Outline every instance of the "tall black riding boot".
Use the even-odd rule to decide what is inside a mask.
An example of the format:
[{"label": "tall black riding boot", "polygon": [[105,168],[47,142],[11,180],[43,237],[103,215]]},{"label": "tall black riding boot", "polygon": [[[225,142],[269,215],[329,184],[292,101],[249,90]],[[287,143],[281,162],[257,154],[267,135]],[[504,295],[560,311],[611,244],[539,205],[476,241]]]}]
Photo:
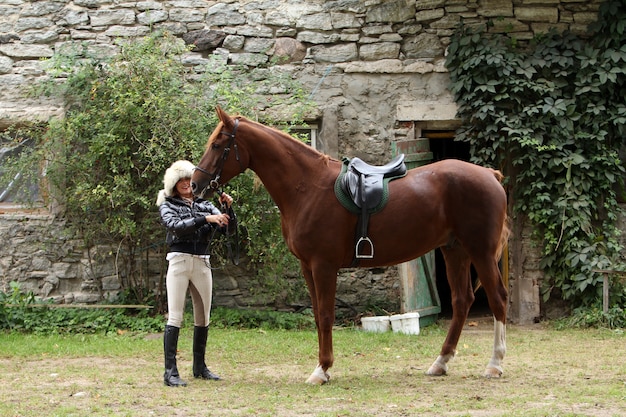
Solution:
[{"label": "tall black riding boot", "polygon": [[208,335],[208,327],[194,326],[193,349],[193,374],[195,378],[201,378],[207,380],[220,380],[221,378],[209,370],[205,363],[206,344]]},{"label": "tall black riding boot", "polygon": [[168,386],[178,387],[187,385],[187,383],[180,378],[176,363],[176,356],[179,333],[179,329],[178,327],[166,325],[164,333],[164,349],[165,363],[164,384]]}]

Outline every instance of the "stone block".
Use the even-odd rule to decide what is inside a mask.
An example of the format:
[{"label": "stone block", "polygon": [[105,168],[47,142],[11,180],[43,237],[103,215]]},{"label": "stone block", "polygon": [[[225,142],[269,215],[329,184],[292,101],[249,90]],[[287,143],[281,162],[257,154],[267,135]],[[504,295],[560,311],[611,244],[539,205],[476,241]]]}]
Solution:
[{"label": "stone block", "polygon": [[438,9],[420,11],[415,14],[415,19],[418,23],[440,19],[445,15],[445,10],[442,8]]},{"label": "stone block", "polygon": [[295,39],[286,37],[276,39],[273,51],[271,51],[272,57],[277,58],[280,63],[300,62],[306,57],[306,47],[302,43]]},{"label": "stone block", "polygon": [[429,26],[434,29],[453,29],[457,27],[462,19],[457,15],[447,15],[436,21],[431,23]]},{"label": "stone block", "polygon": [[110,291],[117,290],[121,289],[121,284],[117,276],[113,275],[111,276],[103,277],[101,280],[102,291]]},{"label": "stone block", "polygon": [[296,23],[296,27],[308,30],[316,30],[329,31],[333,29],[333,26],[330,13],[315,13],[317,14],[305,15],[297,19]]},{"label": "stone block", "polygon": [[75,293],[73,299],[73,303],[84,304],[93,304],[98,302],[101,301],[101,297],[100,297],[99,293],[91,293],[77,292],[79,293]]},{"label": "stone block", "polygon": [[181,56],[181,62],[186,66],[205,66],[210,63],[210,60],[203,58],[201,53],[186,53]]},{"label": "stone block", "polygon": [[127,10],[96,10],[88,12],[90,23],[92,27],[106,27],[116,25],[130,25],[135,23],[136,17],[133,10],[125,9]]},{"label": "stone block", "polygon": [[[206,14],[206,22],[212,26],[230,26],[241,25],[247,22],[244,15],[238,12],[236,4],[217,3],[209,8]],[[197,13],[201,14],[202,13],[199,9]]]},{"label": "stone block", "polygon": [[397,105],[396,112],[396,119],[402,121],[419,121],[442,120],[455,120],[458,108],[457,103],[429,102],[405,101]]},{"label": "stone block", "polygon": [[74,263],[58,262],[53,263],[49,269],[49,273],[59,278],[64,279],[73,279],[79,277],[78,269],[78,265]]},{"label": "stone block", "polygon": [[401,51],[405,54],[406,58],[433,58],[439,56],[443,56],[444,48],[438,36],[434,34],[422,33],[415,36],[407,37],[401,47]]},{"label": "stone block", "polygon": [[334,43],[338,41],[341,35],[334,33],[325,33],[310,31],[302,31],[298,33],[298,34],[296,39],[301,42],[309,43],[317,45],[322,44],[329,44]]},{"label": "stone block", "polygon": [[417,11],[425,10],[429,10],[446,6],[447,7],[446,3],[449,3],[445,0],[420,0],[416,2],[416,6],[415,6]]},{"label": "stone block", "polygon": [[54,26],[51,20],[47,18],[42,18],[29,17],[25,18],[21,18],[16,21],[13,28],[14,31],[19,33],[24,31],[35,30],[33,29],[51,28]]},{"label": "stone block", "polygon": [[0,52],[11,58],[28,59],[51,58],[54,54],[52,48],[47,45],[24,44],[18,43],[12,43],[8,44],[4,44],[0,45]]},{"label": "stone block", "polygon": [[339,64],[336,65],[343,69],[345,73],[358,73],[381,74],[387,74],[402,73],[405,71],[401,60],[397,59],[381,59],[373,62],[359,61],[355,61]]},{"label": "stone block", "polygon": [[233,51],[237,51],[242,49],[245,42],[245,38],[244,36],[234,35],[227,35],[224,39],[222,44],[223,48]]},{"label": "stone block", "polygon": [[227,36],[223,31],[211,30],[194,30],[183,35],[183,39],[187,45],[193,45],[194,47],[193,51],[196,52],[211,50],[219,47]]},{"label": "stone block", "polygon": [[363,45],[360,46],[359,51],[359,58],[366,61],[374,61],[384,59],[393,59],[397,58],[400,50],[400,46],[398,43],[390,42],[378,42],[380,43],[375,43]]},{"label": "stone block", "polygon": [[513,17],[513,4],[511,0],[479,0],[479,6],[477,12],[480,16],[489,17]]},{"label": "stone block", "polygon": [[388,24],[376,24],[372,25],[368,25],[364,26],[361,30],[365,36],[375,36],[380,35],[386,33],[392,33],[393,31],[392,25]]},{"label": "stone block", "polygon": [[72,10],[66,10],[63,15],[61,21],[57,22],[58,25],[63,26],[68,26],[87,25],[89,22],[89,17],[88,13],[84,11]]},{"label": "stone block", "polygon": [[13,62],[14,62],[11,58],[3,56],[0,56],[0,74],[6,74],[11,72],[13,66]]},{"label": "stone block", "polygon": [[52,43],[59,39],[59,32],[56,30],[48,30],[46,31],[30,31],[26,34],[21,37],[21,41],[26,44],[39,44]]},{"label": "stone block", "polygon": [[264,24],[274,26],[290,26],[295,24],[295,18],[293,18],[283,11],[279,10],[274,10],[266,12]]},{"label": "stone block", "polygon": [[204,11],[200,9],[178,8],[174,8],[169,11],[169,20],[176,22],[182,22],[186,23],[193,22],[202,22],[209,17],[205,15]]},{"label": "stone block", "polygon": [[540,22],[557,23],[558,21],[559,13],[558,9],[554,8],[542,7],[519,7],[515,9],[515,17],[519,20],[523,21]]},{"label": "stone block", "polygon": [[266,38],[247,38],[243,47],[244,52],[255,53],[267,53],[273,48],[275,41],[274,39]]},{"label": "stone block", "polygon": [[381,42],[401,42],[403,38],[402,37],[402,36],[396,33],[385,33],[380,35],[380,38],[379,38]]},{"label": "stone block", "polygon": [[136,5],[137,9],[141,11],[152,10],[162,10],[164,6],[162,2],[156,1],[138,1]]},{"label": "stone block", "polygon": [[578,12],[573,14],[573,19],[576,24],[583,25],[588,25],[596,21],[597,19],[597,13],[595,12]]},{"label": "stone block", "polygon": [[526,32],[530,30],[530,28],[528,24],[519,21],[519,20],[511,18],[505,18],[503,19],[494,19],[492,22],[493,26],[489,28],[489,31],[495,33],[509,33]]},{"label": "stone block", "polygon": [[256,26],[247,25],[243,25],[236,28],[236,34],[244,36],[253,37],[264,37],[269,38],[273,37],[274,33],[272,29],[268,27],[260,25]]},{"label": "stone block", "polygon": [[240,53],[234,53],[229,55],[229,58],[232,63],[236,65],[244,65],[251,66],[255,67],[266,63],[269,59],[268,55],[259,53],[251,53],[244,52]]},{"label": "stone block", "polygon": [[149,11],[142,12],[137,15],[137,19],[140,24],[146,25],[150,25],[155,23],[162,22],[167,20],[169,15],[166,11],[158,10],[147,10]]},{"label": "stone block", "polygon": [[535,35],[540,34],[544,34],[548,33],[551,29],[555,29],[558,31],[562,32],[568,29],[570,27],[566,24],[562,24],[540,23],[531,23],[531,27],[532,31]]},{"label": "stone block", "polygon": [[346,44],[340,45],[327,46],[317,45],[310,48],[309,51],[310,58],[317,62],[326,62],[335,63],[355,60],[358,56],[357,46],[353,44]]},{"label": "stone block", "polygon": [[[525,5],[531,5],[535,4],[546,5],[551,4],[556,5],[560,4],[563,0],[524,0],[521,2]],[[572,0],[577,2],[581,2],[581,0]]]},{"label": "stone block", "polygon": [[230,292],[231,296],[240,293],[239,289],[239,285],[236,279],[230,276],[223,274],[219,274],[215,273],[213,277],[214,281],[214,285],[216,289],[219,289],[219,293],[223,293]]},{"label": "stone block", "polygon": [[107,36],[113,38],[123,37],[132,38],[142,36],[146,36],[150,32],[150,28],[146,26],[132,27],[124,26],[120,26],[119,25],[110,27],[103,33]]},{"label": "stone block", "polygon": [[332,10],[330,14],[331,18],[331,24],[334,29],[361,28],[363,25],[363,21],[352,13],[332,12]]},{"label": "stone block", "polygon": [[390,0],[369,8],[366,14],[366,23],[377,22],[403,22],[413,18],[416,10],[415,1],[405,0]]}]

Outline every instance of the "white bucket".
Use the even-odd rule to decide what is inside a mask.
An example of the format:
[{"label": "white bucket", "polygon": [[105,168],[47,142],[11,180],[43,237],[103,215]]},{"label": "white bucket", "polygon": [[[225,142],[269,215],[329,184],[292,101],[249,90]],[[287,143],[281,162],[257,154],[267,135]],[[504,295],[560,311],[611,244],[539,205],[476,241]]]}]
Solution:
[{"label": "white bucket", "polygon": [[419,320],[420,316],[418,312],[410,312],[405,314],[393,315],[389,318],[392,329],[394,332],[398,332],[406,334],[418,335],[420,332],[420,325]]},{"label": "white bucket", "polygon": [[374,317],[362,317],[361,320],[363,330],[371,332],[376,332],[380,333],[388,331],[390,328],[390,320],[389,316],[376,316]]}]

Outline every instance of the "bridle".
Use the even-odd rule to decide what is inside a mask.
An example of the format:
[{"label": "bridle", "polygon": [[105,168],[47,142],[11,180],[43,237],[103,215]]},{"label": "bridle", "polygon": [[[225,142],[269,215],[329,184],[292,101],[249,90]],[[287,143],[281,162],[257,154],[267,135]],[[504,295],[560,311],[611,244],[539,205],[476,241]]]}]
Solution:
[{"label": "bridle", "polygon": [[218,166],[215,173],[211,173],[199,166],[195,166],[194,170],[197,170],[213,179],[211,179],[208,184],[198,195],[203,198],[206,192],[210,189],[214,191],[218,190],[220,186],[220,180],[224,164],[230,153],[231,147],[233,147],[235,151],[235,156],[241,167],[241,161],[239,155],[237,144],[235,142],[235,136],[239,123],[239,119],[235,119],[234,127],[231,133],[220,131],[220,134],[227,136],[229,140],[218,163]]},{"label": "bridle", "polygon": [[[212,179],[209,182],[199,194],[199,198],[204,198],[204,196],[209,189],[221,195],[223,191],[219,191],[221,174],[223,169],[224,164],[229,155],[231,147],[235,149],[235,156],[240,166],[240,169],[243,171],[237,145],[235,139],[236,132],[239,125],[239,119],[235,119],[234,127],[231,133],[220,131],[220,135],[226,135],[229,139],[221,158],[218,163],[218,166],[214,174],[211,173],[199,166],[195,166],[194,170],[198,170]],[[229,215],[230,221],[234,223],[235,250],[231,247],[231,243],[227,241],[226,245],[228,252],[228,256],[235,266],[239,264],[239,237],[237,220],[236,215],[232,207],[230,207],[223,203],[221,209]],[[217,229],[214,228],[210,240],[211,242]]]}]

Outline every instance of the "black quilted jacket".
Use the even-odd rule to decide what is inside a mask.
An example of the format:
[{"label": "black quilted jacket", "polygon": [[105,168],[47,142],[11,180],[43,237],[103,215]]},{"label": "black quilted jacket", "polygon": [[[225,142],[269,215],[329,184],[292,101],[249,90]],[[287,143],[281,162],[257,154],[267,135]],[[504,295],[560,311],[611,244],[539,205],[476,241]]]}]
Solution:
[{"label": "black quilted jacket", "polygon": [[[162,222],[167,229],[167,236],[166,240],[169,247],[169,252],[179,252],[202,255],[207,253],[207,247],[217,225],[206,222],[206,215],[220,214],[220,211],[210,202],[202,199],[196,198],[191,206],[178,197],[167,197],[165,201],[159,206],[159,210]],[[224,233],[225,227],[217,229]]]}]

